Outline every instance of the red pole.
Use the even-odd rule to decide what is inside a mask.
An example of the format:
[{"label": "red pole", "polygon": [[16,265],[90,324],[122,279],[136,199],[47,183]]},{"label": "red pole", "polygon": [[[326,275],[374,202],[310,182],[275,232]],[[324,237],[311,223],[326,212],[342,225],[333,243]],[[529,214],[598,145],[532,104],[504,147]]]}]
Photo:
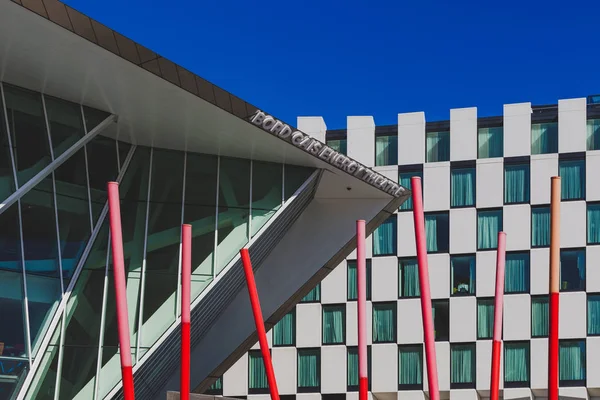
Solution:
[{"label": "red pole", "polygon": [[548,375],[548,400],[558,400],[559,393],[559,274],[560,252],[560,212],[561,190],[561,177],[551,177],[551,208],[550,212],[551,218],[549,289],[549,359],[548,366],[549,370]]},{"label": "red pole", "polygon": [[359,400],[367,400],[368,396],[368,377],[367,354],[366,329],[366,266],[365,243],[365,220],[357,220],[357,231],[357,298],[358,345],[359,381]]},{"label": "red pole", "polygon": [[498,232],[498,238],[496,280],[494,316],[494,325],[492,355],[491,376],[490,400],[499,400],[500,365],[501,353],[502,326],[503,304],[504,285],[505,275],[505,262],[506,234],[503,232]]},{"label": "red pole", "polygon": [[240,251],[249,294],[258,337],[268,383],[269,387],[271,400],[279,400],[279,394],[271,359],[263,318],[253,271],[249,254],[247,249],[243,247]]},{"label": "red pole", "polygon": [[180,388],[180,400],[189,400],[190,388],[190,356],[191,352],[190,329],[191,284],[191,225],[187,224],[182,224],[182,280],[181,308],[182,312],[181,339],[181,365]]},{"label": "red pole", "polygon": [[119,188],[117,182],[108,182],[107,186],[108,194],[109,213],[114,277],[118,330],[120,349],[120,357],[122,373],[124,400],[132,400],[135,398],[132,372],[132,367],[130,343],[130,335],[128,321],[128,313],[125,272],[120,209]]},{"label": "red pole", "polygon": [[440,400],[436,360],[435,342],[429,279],[424,217],[421,181],[420,177],[411,177],[411,183],[415,234],[418,266],[421,304],[425,346],[426,362],[428,378],[429,396],[430,400]]}]

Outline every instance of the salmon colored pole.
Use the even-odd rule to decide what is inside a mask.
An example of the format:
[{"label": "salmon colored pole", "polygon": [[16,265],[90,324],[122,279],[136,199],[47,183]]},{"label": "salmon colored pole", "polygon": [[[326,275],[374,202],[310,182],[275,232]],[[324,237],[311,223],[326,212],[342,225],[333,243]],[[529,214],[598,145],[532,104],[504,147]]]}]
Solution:
[{"label": "salmon colored pole", "polygon": [[365,220],[358,220],[356,225],[357,231],[357,301],[358,341],[359,384],[359,400],[367,400],[368,396],[368,378],[367,355],[366,328],[366,266],[365,243]]},{"label": "salmon colored pole", "polygon": [[125,272],[120,208],[119,189],[117,182],[108,182],[107,186],[112,253],[116,303],[116,308],[120,349],[120,357],[122,373],[124,400],[133,400],[135,399],[132,371],[132,367],[130,343],[130,335],[128,321],[128,313]]},{"label": "salmon colored pole", "polygon": [[549,357],[548,368],[548,400],[558,400],[559,378],[559,281],[560,245],[560,212],[561,190],[561,177],[551,177],[551,199],[550,214],[551,220],[550,243],[549,293],[549,349],[548,353]]},{"label": "salmon colored pole", "polygon": [[499,400],[500,363],[501,355],[502,324],[503,306],[503,300],[505,276],[505,263],[506,235],[504,232],[498,232],[497,252],[495,302],[494,311],[494,322],[493,341],[492,354],[491,377],[490,400]]},{"label": "salmon colored pole", "polygon": [[242,261],[248,289],[254,318],[264,365],[270,393],[271,400],[278,400],[280,399],[272,363],[261,309],[253,271],[249,254],[247,249],[243,247],[240,251]]},{"label": "salmon colored pole", "polygon": [[439,393],[433,321],[429,279],[424,217],[421,180],[419,177],[411,177],[411,184],[415,233],[417,256],[419,277],[420,293],[425,344],[425,349],[428,379],[429,395],[429,400],[440,400]]},{"label": "salmon colored pole", "polygon": [[191,285],[191,225],[187,224],[182,224],[182,269],[181,308],[182,312],[181,337],[181,365],[180,388],[180,400],[189,400],[190,390],[190,352],[191,354],[190,325]]}]

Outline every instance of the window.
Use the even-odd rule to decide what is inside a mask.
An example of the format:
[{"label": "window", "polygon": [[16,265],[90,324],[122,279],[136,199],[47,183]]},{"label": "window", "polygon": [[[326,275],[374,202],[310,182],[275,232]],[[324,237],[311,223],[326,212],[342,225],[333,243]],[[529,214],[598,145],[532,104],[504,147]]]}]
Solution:
[{"label": "window", "polygon": [[[347,300],[350,301],[357,300],[357,260],[349,260],[347,263]],[[366,261],[366,296],[367,300],[371,300],[372,276],[372,264],[370,259]]]},{"label": "window", "polygon": [[561,178],[561,200],[578,200],[585,199],[586,180],[585,173],[585,159],[579,159],[575,160],[572,159],[568,160],[560,160],[559,165],[559,174]]},{"label": "window", "polygon": [[[404,187],[412,191],[411,180],[412,177],[419,177],[423,180],[423,174],[422,167],[418,167],[420,168],[413,171],[399,171],[399,184]],[[413,206],[412,199],[412,195],[400,206],[400,210],[412,210]],[[423,189],[423,181],[422,183],[422,191]]]},{"label": "window", "polygon": [[585,340],[559,340],[559,384],[562,386],[585,386],[586,374],[586,353]]},{"label": "window", "polygon": [[587,301],[587,334],[595,336],[600,334],[600,294],[589,294]]},{"label": "window", "polygon": [[587,150],[600,150],[600,119],[591,119],[587,121]]},{"label": "window", "polygon": [[[359,374],[358,351],[358,347],[348,347],[347,352],[347,391],[359,391]],[[368,381],[369,389],[370,391],[372,377],[371,370],[372,370],[371,363],[371,346],[367,346],[367,357],[368,377]]]},{"label": "window", "polygon": [[451,349],[451,389],[460,388],[472,388],[475,384],[475,371],[476,367],[475,360],[475,344],[451,344],[450,351]]},{"label": "window", "polygon": [[466,295],[475,295],[475,284],[476,280],[475,275],[475,256],[471,255],[465,256],[451,256],[451,293],[453,296]]},{"label": "window", "polygon": [[373,323],[372,321],[373,329],[373,343],[396,343],[396,318],[397,302],[392,303],[373,303]]},{"label": "window", "polygon": [[296,322],[296,314],[294,309],[283,317],[273,328],[273,346],[295,346]]},{"label": "window", "polygon": [[376,136],[375,141],[375,165],[378,166],[394,165],[398,165],[398,135],[391,135],[389,136]]},{"label": "window", "polygon": [[510,204],[527,203],[530,199],[530,167],[528,163],[521,163],[517,164],[505,164],[504,189],[504,200],[505,204]]},{"label": "window", "polygon": [[600,244],[600,204],[587,204],[587,244]]},{"label": "window", "polygon": [[504,342],[504,375],[505,387],[528,387],[530,378],[530,349],[529,342]]},{"label": "window", "polygon": [[579,249],[577,250],[561,250],[560,255],[560,291],[572,291],[585,290],[585,249]]},{"label": "window", "polygon": [[475,167],[471,168],[452,168],[451,173],[451,207],[467,207],[475,205],[476,190]]},{"label": "window", "polygon": [[309,303],[320,302],[320,283],[319,283],[299,302],[304,303]]},{"label": "window", "polygon": [[532,147],[531,154],[539,154],[558,153],[558,124],[554,121],[549,123],[540,123],[531,125],[532,135],[531,139]]},{"label": "window", "polygon": [[498,232],[502,231],[503,222],[502,219],[502,209],[498,210],[494,210],[478,211],[477,215],[478,223],[478,250],[493,249],[497,249],[497,242]]},{"label": "window", "polygon": [[342,154],[347,155],[347,140],[346,138],[342,138],[340,139],[328,139],[326,140],[326,144],[334,150]]},{"label": "window", "polygon": [[449,161],[450,157],[450,134],[447,130],[446,132],[426,132],[426,162],[436,162]]},{"label": "window", "polygon": [[320,351],[319,347],[314,349],[298,349],[297,358],[298,362],[297,369],[297,378],[298,392],[300,393],[313,392],[320,392],[320,382],[321,368]]},{"label": "window", "polygon": [[401,259],[399,262],[399,297],[420,297],[419,281],[417,260],[413,258],[409,259]]},{"label": "window", "polygon": [[399,346],[399,365],[398,390],[421,390],[423,381],[423,348],[421,344],[416,345],[405,345]]},{"label": "window", "polygon": [[222,377],[219,377],[205,392],[205,394],[216,395],[222,395],[223,392]]},{"label": "window", "polygon": [[432,311],[434,323],[434,335],[436,341],[449,341],[449,300],[432,300]]},{"label": "window", "polygon": [[260,350],[251,350],[248,354],[248,379],[249,377],[248,383],[249,393],[254,394],[264,393],[268,393],[268,384],[264,364],[262,355]]},{"label": "window", "polygon": [[548,247],[550,243],[550,209],[547,205],[542,207],[532,207],[531,233],[532,237],[532,247]]},{"label": "window", "polygon": [[549,308],[548,295],[542,296],[531,296],[531,327],[532,337],[548,337],[549,321]]},{"label": "window", "polygon": [[503,157],[503,127],[491,127],[487,128],[478,128],[478,158],[488,158]]},{"label": "window", "polygon": [[373,232],[373,256],[392,255],[396,255],[397,237],[397,219],[396,215],[392,215]]},{"label": "window", "polygon": [[506,254],[505,267],[505,282],[504,289],[505,293],[528,293],[530,285],[530,256],[528,252],[520,252],[518,253],[510,253]]},{"label": "window", "polygon": [[449,214],[446,212],[442,213],[433,213],[425,215],[425,225],[427,245],[427,249],[428,253],[447,253],[449,248]]},{"label": "window", "polygon": [[345,341],[345,304],[340,305],[323,305],[322,310],[323,319],[322,324],[322,341],[323,345],[334,344],[343,344]]},{"label": "window", "polygon": [[493,337],[494,321],[494,298],[488,299],[477,299],[477,339],[490,339]]}]

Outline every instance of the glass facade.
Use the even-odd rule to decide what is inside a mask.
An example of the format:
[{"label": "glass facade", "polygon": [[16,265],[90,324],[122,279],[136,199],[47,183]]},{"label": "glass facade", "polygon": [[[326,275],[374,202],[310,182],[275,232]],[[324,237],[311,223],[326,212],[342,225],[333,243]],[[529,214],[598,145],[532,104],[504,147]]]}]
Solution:
[{"label": "glass facade", "polygon": [[375,166],[398,165],[398,135],[393,135],[385,136],[376,136],[375,141]]}]

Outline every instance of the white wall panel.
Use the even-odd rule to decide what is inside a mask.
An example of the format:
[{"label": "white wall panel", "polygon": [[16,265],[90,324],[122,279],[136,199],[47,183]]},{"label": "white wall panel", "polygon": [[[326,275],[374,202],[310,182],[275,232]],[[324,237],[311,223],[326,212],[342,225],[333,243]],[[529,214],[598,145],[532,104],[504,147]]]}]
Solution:
[{"label": "white wall panel", "polygon": [[477,237],[477,225],[476,208],[462,208],[460,209],[451,209],[449,213],[450,240],[450,254],[473,253],[476,251]]},{"label": "white wall panel", "polygon": [[463,160],[473,160],[477,158],[477,107],[453,109],[450,110],[450,149],[452,161]]},{"label": "white wall panel", "polygon": [[321,393],[342,393],[346,392],[346,375],[347,371],[344,367],[346,364],[347,353],[346,346],[339,346],[323,346],[321,349]]},{"label": "white wall panel", "polygon": [[587,103],[586,98],[578,98],[574,99],[558,100],[558,148],[560,153],[577,152],[586,151],[586,143],[587,129],[586,125],[587,113]]},{"label": "white wall panel", "polygon": [[503,206],[504,168],[503,158],[493,158],[491,159],[478,159],[476,165],[476,204],[478,208],[486,208],[499,207]]},{"label": "white wall panel", "polygon": [[503,208],[503,231],[507,234],[506,241],[506,251],[523,250],[528,250],[531,246],[531,209],[529,204],[520,204],[518,205],[508,205]]},{"label": "white wall panel", "polygon": [[352,158],[368,167],[373,167],[375,158],[375,123],[372,116],[347,116],[347,153],[348,157]]},{"label": "white wall panel", "polygon": [[312,117],[297,117],[297,128],[301,131],[324,143],[326,142],[326,133],[327,127],[323,118],[319,116]]},{"label": "white wall panel", "polygon": [[425,162],[425,114],[421,112],[398,114],[398,159],[400,165],[420,164]]},{"label": "white wall panel", "polygon": [[535,155],[531,157],[531,169],[530,173],[531,179],[530,196],[531,200],[531,204],[549,204],[550,202],[551,177],[558,176],[558,154],[545,154],[543,155]]},{"label": "white wall panel", "polygon": [[424,165],[424,176],[423,180],[424,188],[424,211],[429,211],[448,210],[450,207],[450,162],[440,162],[438,163],[428,163]]},{"label": "white wall panel", "polygon": [[516,104],[504,104],[504,111],[503,120],[504,130],[504,157],[522,156],[530,154],[531,150],[531,103],[520,103]]}]

